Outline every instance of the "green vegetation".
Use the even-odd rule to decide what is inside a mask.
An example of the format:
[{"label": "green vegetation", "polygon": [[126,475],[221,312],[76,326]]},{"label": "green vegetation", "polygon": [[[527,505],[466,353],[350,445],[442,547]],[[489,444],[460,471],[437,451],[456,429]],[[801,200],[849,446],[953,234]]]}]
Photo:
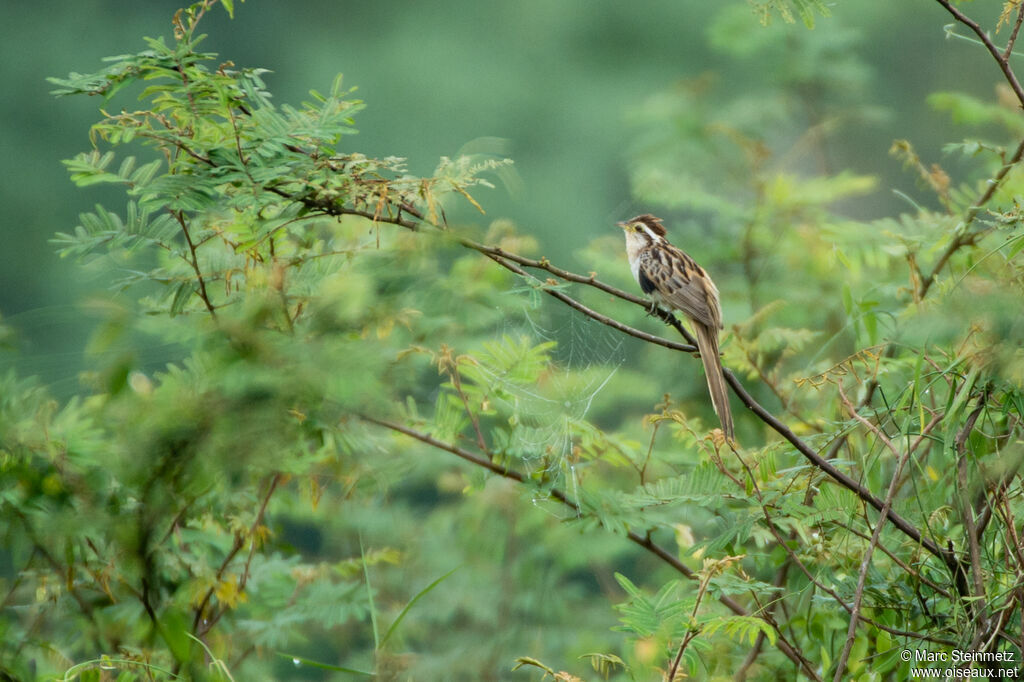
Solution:
[{"label": "green vegetation", "polygon": [[[687,80],[626,107],[632,139],[627,171],[637,204],[669,218],[670,237],[707,267],[723,293],[723,356],[737,420],[738,445],[725,442],[711,410],[692,338],[680,324],[658,318],[633,284],[614,223],[578,242],[573,264],[544,256],[544,229],[490,214],[488,198],[517,185],[516,166],[486,140],[420,174],[417,161],[361,153],[356,127],[363,104],[341,80],[293,105],[271,96],[264,71],[205,50],[201,30],[218,13],[239,10],[228,0],[203,0],[174,15],[172,34],[107,61],[102,71],[51,79],[57,95],[94,95],[101,106],[88,149],[65,162],[74,184],[109,197],[51,240],[61,255],[109,278],[114,292],[88,304],[101,322],[89,341],[90,366],[73,398],[57,397],[31,373],[13,370],[0,377],[0,678],[17,680],[328,679],[741,679],[858,680],[909,679],[913,667],[949,668],[963,651],[1015,661],[972,664],[1017,667],[1024,635],[1024,543],[1021,539],[1024,390],[1024,230],[1021,219],[1024,93],[1010,61],[1024,6],[1010,0],[987,32],[944,0],[951,44],[984,54],[1006,78],[993,100],[947,88],[930,101],[972,136],[947,146],[942,166],[901,138],[890,152],[919,187],[894,217],[859,221],[838,212],[878,191],[879,178],[830,166],[827,141],[851,121],[878,120],[864,70],[839,29],[822,34],[831,10],[818,0],[740,3],[720,9],[705,31],[724,59],[760,58],[773,82],[739,93],[709,76]],[[574,192],[571,176],[556,191]]]}]

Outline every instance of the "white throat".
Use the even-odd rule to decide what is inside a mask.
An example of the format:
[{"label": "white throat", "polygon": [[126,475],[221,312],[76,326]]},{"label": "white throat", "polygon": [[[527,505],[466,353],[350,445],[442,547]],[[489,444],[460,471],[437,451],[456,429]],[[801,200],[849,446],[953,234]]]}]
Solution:
[{"label": "white throat", "polygon": [[637,232],[629,230],[625,232],[626,250],[632,273],[635,279],[639,282],[640,254],[643,250],[660,241],[660,237],[644,226],[644,233]]}]

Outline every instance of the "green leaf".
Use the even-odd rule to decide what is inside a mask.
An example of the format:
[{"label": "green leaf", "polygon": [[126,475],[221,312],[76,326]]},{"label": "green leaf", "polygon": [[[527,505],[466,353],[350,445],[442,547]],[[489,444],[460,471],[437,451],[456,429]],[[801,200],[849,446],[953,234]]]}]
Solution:
[{"label": "green leaf", "polygon": [[375,605],[373,597],[373,590],[370,578],[369,569],[369,563],[366,559],[366,553],[363,545],[362,536],[360,533],[359,537],[360,553],[363,558],[362,564],[366,588],[367,597],[369,604],[374,645],[375,650],[380,650],[380,640],[377,611]]},{"label": "green leaf", "polygon": [[709,636],[722,629],[731,637],[738,639],[747,646],[753,646],[759,634],[763,634],[769,643],[774,646],[777,636],[775,629],[763,619],[751,616],[729,616],[731,617],[713,619],[702,624],[704,634]]},{"label": "green leaf", "polygon": [[777,14],[786,23],[794,23],[794,11],[808,29],[813,29],[815,24],[815,11],[824,17],[830,16],[830,10],[822,0],[747,0],[764,25],[768,25],[773,14]]},{"label": "green leaf", "polygon": [[167,645],[176,661],[183,663],[191,660],[192,652],[192,643],[189,630],[184,617],[178,610],[170,609],[159,618],[158,625],[158,631],[161,638]]},{"label": "green leaf", "polygon": [[193,285],[189,280],[178,284],[175,289],[173,298],[169,310],[171,316],[177,315],[183,312],[190,299],[194,293]]},{"label": "green leaf", "polygon": [[1013,258],[1024,249],[1024,234],[1011,238],[1008,242],[1011,246],[1006,255],[1006,259],[1009,260]]},{"label": "green leaf", "polygon": [[285,658],[290,659],[296,667],[304,665],[314,668],[357,675],[373,677],[377,673],[357,669],[323,663],[304,657],[280,652],[276,652],[278,656]]},{"label": "green leaf", "polygon": [[458,571],[458,566],[449,571],[432,582],[415,595],[405,606],[388,629],[377,647],[382,648],[387,642],[412,607],[423,597],[456,571]]},{"label": "green leaf", "polygon": [[972,95],[956,92],[937,92],[928,96],[927,100],[930,105],[937,110],[950,112],[953,121],[960,124],[978,126],[996,124],[1000,125],[1016,134],[1024,132],[1024,124],[1015,111],[996,101],[984,101]]}]

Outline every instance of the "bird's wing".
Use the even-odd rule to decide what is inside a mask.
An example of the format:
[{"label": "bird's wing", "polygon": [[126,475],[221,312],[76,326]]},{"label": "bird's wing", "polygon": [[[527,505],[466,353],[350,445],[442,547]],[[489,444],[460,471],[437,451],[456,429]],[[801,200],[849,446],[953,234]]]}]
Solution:
[{"label": "bird's wing", "polygon": [[722,328],[722,318],[717,289],[702,268],[683,252],[673,248],[671,252],[661,249],[648,249],[640,254],[639,277],[643,289],[644,278],[652,285],[663,302],[683,312],[687,317],[716,331]]}]

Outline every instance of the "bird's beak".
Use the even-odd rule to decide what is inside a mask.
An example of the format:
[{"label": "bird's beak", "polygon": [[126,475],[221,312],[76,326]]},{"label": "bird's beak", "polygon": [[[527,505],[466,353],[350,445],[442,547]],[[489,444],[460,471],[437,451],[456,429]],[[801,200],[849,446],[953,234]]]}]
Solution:
[{"label": "bird's beak", "polygon": [[625,229],[628,227],[628,223],[624,222],[625,221],[621,221],[616,223],[617,226],[623,229]]}]

